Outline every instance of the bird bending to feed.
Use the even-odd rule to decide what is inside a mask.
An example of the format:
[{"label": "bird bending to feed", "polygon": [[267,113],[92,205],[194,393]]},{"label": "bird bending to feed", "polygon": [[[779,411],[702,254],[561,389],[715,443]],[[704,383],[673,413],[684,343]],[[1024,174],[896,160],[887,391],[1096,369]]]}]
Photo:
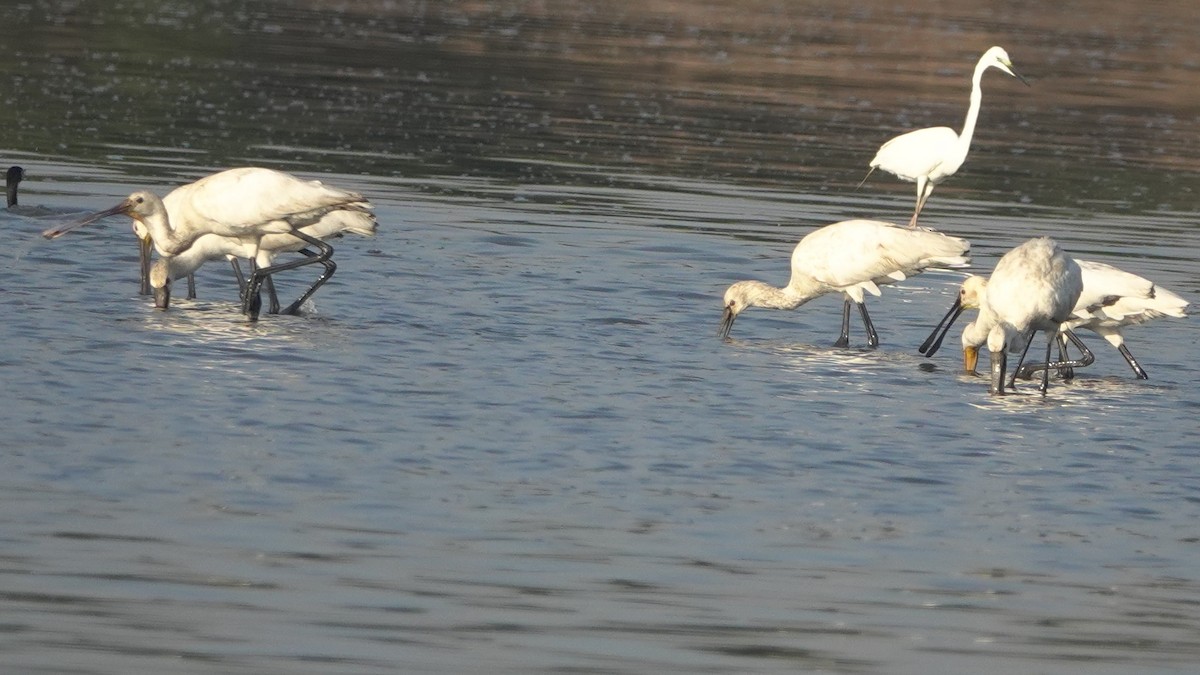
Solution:
[{"label": "bird bending to feed", "polygon": [[867,220],[848,220],[822,227],[805,236],[796,246],[791,257],[791,278],[786,287],[777,288],[760,281],[740,281],[731,285],[724,295],[724,311],[719,331],[721,339],[727,338],[737,316],[747,308],[756,306],[774,309],[793,309],[817,297],[834,292],[845,293],[841,332],[834,346],[845,347],[849,345],[849,323],[851,301],[859,307],[870,347],[877,347],[879,340],[864,303],[864,293],[881,296],[879,286],[901,281],[930,267],[954,267],[968,264],[969,241],[924,228],[908,228],[886,222]]},{"label": "bird bending to feed", "polygon": [[[1138,379],[1149,379],[1147,374],[1125,344],[1122,329],[1166,316],[1185,318],[1189,302],[1173,292],[1137,275],[1103,263],[1077,260],[1082,272],[1083,291],[1074,309],[1073,317],[1064,325],[1071,330],[1082,328],[1095,332],[1119,351]],[[1029,373],[1040,368],[1041,364],[1025,364],[1018,369],[1018,377],[1027,377]]]},{"label": "bird bending to feed", "polygon": [[[250,246],[255,261],[263,239],[269,235],[288,235],[316,248],[319,253],[301,260],[255,269],[248,280],[243,300],[243,311],[256,321],[260,306],[259,291],[264,279],[274,272],[309,264],[325,264],[332,254],[332,248],[322,241],[303,232],[302,228],[318,223],[329,214],[340,211],[370,213],[372,206],[361,194],[330,187],[318,181],[305,181],[289,174],[265,168],[248,167],[222,171],[176,189],[168,195],[169,205],[149,191],[136,191],[119,204],[73,223],[46,230],[43,235],[48,238],[58,237],[73,229],[112,215],[128,215],[145,227],[160,255],[166,257],[182,255],[204,235],[214,235],[238,239]],[[203,258],[198,250],[191,254],[193,260]]]},{"label": "bird bending to feed", "polygon": [[[1044,370],[1039,390],[1044,394],[1048,386],[1048,370],[1052,369],[1089,365],[1093,359],[1091,352],[1064,324],[1070,319],[1083,290],[1082,268],[1050,238],[1042,237],[1029,240],[1005,254],[997,264],[989,281],[977,276],[966,279],[954,305],[920,348],[921,353],[933,356],[953,321],[966,309],[977,308],[980,315],[963,331],[964,365],[967,372],[974,373],[979,345],[986,344],[989,351],[991,370],[991,394],[1004,395],[1008,352],[1020,352],[1022,361],[1037,330],[1047,333],[1046,363],[1037,365],[1033,370]],[[1083,353],[1082,360],[1051,362],[1050,352],[1061,329]]]},{"label": "bird bending to feed", "polygon": [[[299,252],[310,258],[318,256],[305,248],[305,241],[290,234],[271,234],[263,236],[256,247],[242,239],[211,234],[200,236],[191,246],[178,255],[160,257],[151,268],[149,280],[156,307],[166,310],[169,306],[171,282],[183,276],[189,276],[207,261],[225,257],[235,261],[239,258],[252,259],[260,270],[268,268],[278,271],[308,264],[308,260],[303,259],[288,263],[274,264],[276,257],[283,252]],[[300,228],[300,232],[316,239],[322,240],[350,233],[368,237],[375,235],[377,224],[373,213],[364,211],[343,211],[332,211],[313,224]],[[277,301],[273,298],[270,313],[295,314],[306,300],[333,275],[337,265],[331,260],[323,260],[325,271],[295,302],[280,311]]]},{"label": "bird bending to feed", "polygon": [[1013,70],[1011,60],[1003,48],[994,45],[981,56],[974,70],[969,107],[961,134],[948,127],[932,127],[915,130],[893,138],[882,145],[871,162],[867,177],[878,167],[904,180],[916,183],[917,202],[909,226],[915,226],[919,215],[935,186],[958,170],[967,157],[982,102],[981,80],[983,74],[989,67],[995,67],[1016,78],[1028,86],[1028,82]]},{"label": "bird bending to feed", "polygon": [[[1099,262],[1076,260],[1081,269],[1082,290],[1069,320],[1063,324],[1064,331],[1059,337],[1061,350],[1064,337],[1070,338],[1069,332],[1083,327],[1102,337],[1119,351],[1139,379],[1149,379],[1147,374],[1124,343],[1123,328],[1167,316],[1182,318],[1187,316],[1188,302],[1176,294],[1142,277]],[[957,301],[919,350],[927,356],[933,356],[957,316],[966,309],[978,309],[988,282],[984,277],[972,276],[964,280]],[[967,372],[974,374],[974,365],[971,358],[978,346],[986,342],[986,331],[970,325],[963,333],[964,359]],[[1015,377],[1026,378],[1046,364],[1020,364]]]}]

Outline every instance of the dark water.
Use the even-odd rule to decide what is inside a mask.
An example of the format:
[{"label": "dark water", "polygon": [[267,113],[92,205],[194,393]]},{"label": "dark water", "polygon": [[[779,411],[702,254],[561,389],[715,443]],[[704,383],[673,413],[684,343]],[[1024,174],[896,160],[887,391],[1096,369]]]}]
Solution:
[{"label": "dark water", "polygon": [[[882,348],[833,349],[841,301],[825,297],[793,313],[749,312],[726,344],[715,338],[723,288],[741,277],[784,283],[790,246],[814,227],[850,217],[908,218],[913,186],[879,174],[854,190],[879,143],[910,127],[961,124],[972,63],[989,44],[1005,45],[1031,88],[991,70],[972,156],[931,198],[923,223],[971,239],[978,272],[1024,238],[1049,233],[1081,257],[1113,263],[1196,299],[1200,158],[1200,23],[1189,3],[918,3],[869,5],[774,2],[205,2],[23,3],[0,9],[2,96],[8,121],[2,161],[25,166],[24,212],[0,214],[7,263],[0,272],[0,653],[7,673],[667,672],[1056,673],[1194,672],[1200,653],[1195,321],[1167,319],[1126,333],[1152,379],[1139,383],[1112,349],[1093,337],[1099,362],[1048,394],[989,398],[984,381],[959,375],[954,349],[927,361],[914,350],[950,302],[962,274],[935,271],[890,288],[872,304]],[[380,235],[336,242],[339,271],[303,316],[242,321],[228,270],[215,263],[200,271],[200,298],[159,313],[136,294],[135,242],[120,220],[47,243],[36,234],[63,213],[109,206],[136,187],[162,191],[222,167],[271,165],[365,192],[378,207]]]}]

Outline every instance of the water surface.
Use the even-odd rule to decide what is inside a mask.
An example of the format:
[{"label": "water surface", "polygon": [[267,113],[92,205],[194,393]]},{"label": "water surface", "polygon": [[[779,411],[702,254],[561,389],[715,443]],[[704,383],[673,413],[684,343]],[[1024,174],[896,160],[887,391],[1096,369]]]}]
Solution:
[{"label": "water surface", "polygon": [[[13,672],[128,673],[604,672],[1071,673],[1191,672],[1200,654],[1196,450],[1196,336],[1193,320],[1165,320],[1127,333],[1151,380],[1138,382],[1115,351],[1093,337],[1098,362],[1047,394],[990,398],[983,380],[960,375],[955,349],[926,360],[914,350],[949,304],[963,272],[935,271],[890,288],[870,305],[884,344],[869,351],[855,322],[850,349],[834,349],[841,301],[825,297],[791,313],[747,312],[726,344],[715,338],[723,288],[742,277],[785,283],[788,251],[811,228],[850,217],[908,218],[913,186],[879,174],[855,190],[876,147],[911,127],[961,123],[973,61],[991,44],[1004,44],[1032,87],[989,71],[976,143],[963,170],[936,190],[922,221],[971,240],[978,273],[1023,239],[1049,233],[1075,254],[1135,271],[1189,298],[1198,297],[1197,20],[1189,5],[906,3],[883,9],[838,3],[520,2],[140,2],[100,7],[31,2],[0,10],[8,51],[0,91],[13,123],[3,156],[29,172],[21,203],[45,210],[0,215],[9,263],[0,271],[0,447],[0,649]],[[134,188],[167,189],[220,168],[248,164],[276,167],[365,192],[378,207],[379,236],[336,241],[338,272],[301,317],[240,318],[229,271],[215,262],[200,271],[200,298],[159,313],[136,294],[135,242],[120,219],[47,243],[36,234],[65,213],[110,206]],[[308,277],[299,272],[279,283],[295,293]]]}]

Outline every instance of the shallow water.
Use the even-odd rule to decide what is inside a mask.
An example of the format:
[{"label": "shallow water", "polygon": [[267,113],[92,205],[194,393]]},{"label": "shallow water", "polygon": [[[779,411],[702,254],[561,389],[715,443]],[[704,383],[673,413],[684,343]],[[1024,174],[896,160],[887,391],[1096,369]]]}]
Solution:
[{"label": "shallow water", "polygon": [[[1200,655],[1196,385],[1194,320],[1163,320],[1127,333],[1151,380],[1137,382],[1116,351],[1089,335],[1099,362],[1041,396],[988,397],[986,381],[960,375],[955,349],[926,360],[915,349],[952,300],[963,271],[927,272],[869,301],[883,345],[867,351],[856,318],[849,349],[834,349],[841,300],[824,297],[794,312],[747,312],[724,344],[715,337],[723,288],[742,277],[784,283],[790,247],[812,228],[849,217],[908,218],[913,186],[879,174],[855,190],[877,145],[908,127],[961,123],[972,61],[991,43],[1005,44],[1032,88],[989,71],[977,140],[963,169],[935,191],[922,222],[972,240],[976,272],[1026,237],[1051,234],[1078,256],[1118,264],[1191,298],[1199,297],[1198,173],[1196,18],[1188,5],[1017,7],[970,2],[878,10],[835,3],[728,2],[400,3],[141,2],[100,9],[34,2],[0,10],[7,45],[3,95],[15,125],[3,157],[28,171],[21,202],[47,210],[0,215],[8,263],[0,272],[0,487],[0,648],[7,671],[36,673],[729,672],[1192,672]],[[108,207],[137,186],[161,191],[221,167],[269,165],[365,192],[378,207],[380,235],[336,241],[338,272],[302,316],[242,320],[229,271],[214,263],[199,273],[199,298],[158,313],[136,294],[135,242],[119,219],[47,243],[37,233],[70,212]],[[294,294],[308,277],[296,272],[279,283]]]}]

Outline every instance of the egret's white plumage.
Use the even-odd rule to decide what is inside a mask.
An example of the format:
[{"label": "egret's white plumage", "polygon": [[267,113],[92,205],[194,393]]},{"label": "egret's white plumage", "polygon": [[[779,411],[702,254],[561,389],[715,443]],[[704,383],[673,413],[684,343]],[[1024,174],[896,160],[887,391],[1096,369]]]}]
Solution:
[{"label": "egret's white plumage", "polygon": [[736,317],[746,309],[754,306],[776,309],[793,309],[817,297],[833,292],[845,293],[842,331],[836,346],[847,346],[850,302],[858,304],[868,336],[868,345],[874,347],[879,342],[864,303],[864,294],[881,295],[879,286],[896,282],[935,266],[950,267],[968,264],[969,243],[965,240],[922,228],[907,228],[886,222],[866,220],[849,220],[825,226],[805,236],[794,249],[791,258],[791,278],[785,287],[777,288],[760,281],[740,281],[730,286],[724,296],[724,311],[719,336],[727,338]]},{"label": "egret's white plumage", "polygon": [[916,183],[917,200],[915,210],[909,224],[915,227],[919,215],[935,185],[956,172],[966,159],[977,121],[982,100],[981,79],[987,68],[995,67],[1027,84],[1024,79],[1014,71],[1007,52],[1001,47],[993,46],[980,57],[973,74],[970,103],[962,131],[958,133],[948,127],[932,127],[915,130],[893,138],[882,145],[871,162],[868,176],[878,167],[904,180]]},{"label": "egret's white plumage", "polygon": [[[307,181],[279,171],[256,167],[247,167],[222,171],[176,189],[163,200],[147,191],[135,192],[120,204],[75,223],[48,230],[43,235],[52,238],[104,217],[120,214],[128,215],[142,224],[161,256],[181,255],[199,238],[209,234],[240,239],[256,253],[264,237],[277,234],[297,237],[320,250],[320,255],[298,263],[323,263],[333,252],[328,245],[302,232],[302,228],[318,223],[330,213],[341,211],[369,213],[373,207],[361,194],[327,186],[318,181]],[[263,279],[275,270],[268,267],[256,271],[248,284],[245,307],[252,319],[257,317],[257,291]]]}]

